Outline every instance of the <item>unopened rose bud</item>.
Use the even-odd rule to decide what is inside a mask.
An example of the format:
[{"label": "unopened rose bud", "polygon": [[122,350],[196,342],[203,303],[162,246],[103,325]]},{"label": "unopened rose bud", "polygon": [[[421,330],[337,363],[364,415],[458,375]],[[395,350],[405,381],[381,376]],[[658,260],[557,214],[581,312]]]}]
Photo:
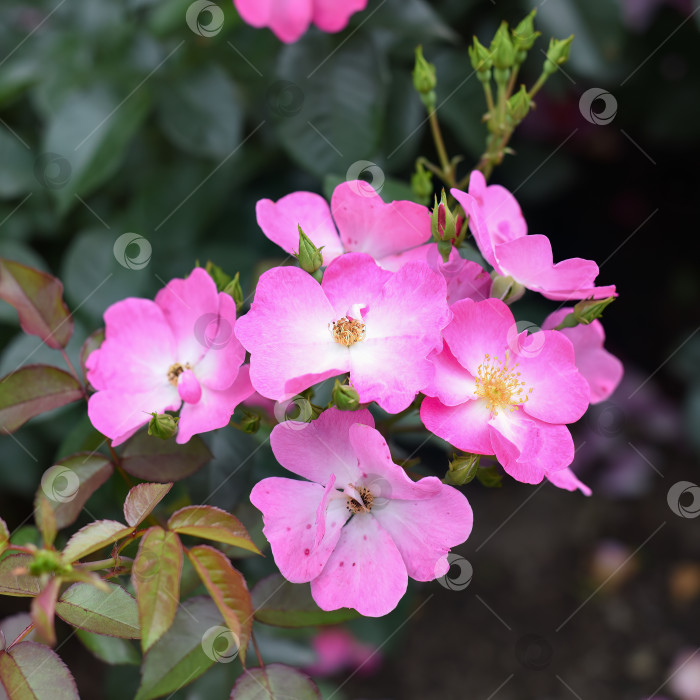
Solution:
[{"label": "unopened rose bud", "polygon": [[153,416],[148,425],[148,435],[156,437],[165,440],[170,438],[176,435],[179,418],[168,414],[158,414],[154,411],[151,415]]},{"label": "unopened rose bud", "polygon": [[261,417],[259,414],[247,411],[240,421],[240,427],[243,432],[250,434],[255,434],[259,430],[261,422]]},{"label": "unopened rose bud", "polygon": [[234,278],[224,287],[222,291],[232,297],[236,304],[237,313],[241,311],[244,301],[243,292],[240,283],[240,273],[237,272]]},{"label": "unopened rose bud", "polygon": [[300,267],[309,274],[313,274],[323,266],[323,257],[321,252],[324,246],[317,248],[304,232],[300,226],[298,226],[299,234],[299,251],[295,255],[299,262]]},{"label": "unopened rose bud", "polygon": [[521,85],[521,89],[509,98],[506,105],[508,115],[514,125],[519,124],[529,112],[531,105],[531,99],[525,87]]},{"label": "unopened rose bud", "polygon": [[493,65],[493,61],[492,56],[488,49],[479,42],[475,35],[473,38],[473,46],[469,47],[468,51],[472,67],[480,80],[488,80],[490,77],[490,71]]},{"label": "unopened rose bud", "polygon": [[337,379],[332,392],[332,402],[336,405],[339,410],[346,411],[354,411],[358,409],[360,405],[359,395],[355,388],[347,384],[341,384]]},{"label": "unopened rose bud", "polygon": [[508,304],[513,303],[521,298],[525,292],[525,287],[509,276],[504,277],[496,275],[493,280],[490,293],[491,297],[500,299]]},{"label": "unopened rose bud", "polygon": [[223,291],[225,288],[232,280],[231,276],[224,272],[221,268],[210,261],[207,261],[205,268],[206,272],[211,276],[215,283],[218,291]]},{"label": "unopened rose bud", "polygon": [[412,74],[414,87],[421,97],[421,99],[428,110],[431,111],[435,110],[436,100],[435,90],[437,83],[435,66],[427,61],[423,55],[422,48],[419,44],[415,51],[415,66]]},{"label": "unopened rose bud", "polygon": [[430,196],[433,192],[433,174],[429,170],[425,169],[421,163],[417,161],[416,170],[411,177],[411,187],[416,201],[424,205],[429,204]]},{"label": "unopened rose bud", "polygon": [[455,455],[449,463],[449,469],[445,477],[445,482],[451,485],[460,486],[471,482],[477,475],[481,455],[467,453],[463,455]]},{"label": "unopened rose bud", "polygon": [[555,73],[559,65],[563,64],[568,60],[572,43],[574,36],[572,35],[564,40],[559,40],[552,38],[550,42],[543,68],[544,74],[551,74]]},{"label": "unopened rose bud", "polygon": [[490,46],[490,52],[492,56],[493,64],[496,69],[503,71],[512,68],[515,62],[515,48],[511,40],[507,24],[504,20],[499,27]]},{"label": "unopened rose bud", "polygon": [[448,207],[445,191],[443,189],[440,202],[435,197],[431,223],[431,227],[433,239],[437,242],[444,241],[452,241],[457,236],[457,224],[456,219]]},{"label": "unopened rose bud", "polygon": [[[536,14],[536,9],[534,9],[512,30],[514,48],[515,47],[517,53],[526,52],[533,47],[535,40],[542,34],[534,29],[534,18]],[[522,64],[522,61],[517,62]]]}]

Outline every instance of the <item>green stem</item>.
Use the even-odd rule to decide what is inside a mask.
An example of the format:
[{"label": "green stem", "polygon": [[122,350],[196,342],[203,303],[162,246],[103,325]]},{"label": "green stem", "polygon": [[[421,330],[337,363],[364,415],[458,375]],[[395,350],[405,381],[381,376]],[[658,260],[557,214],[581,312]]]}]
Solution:
[{"label": "green stem", "polygon": [[448,156],[437,117],[436,110],[431,110],[429,117],[430,125],[434,141],[443,173],[441,177],[446,183],[452,187],[456,185],[454,178],[453,169]]},{"label": "green stem", "polygon": [[550,74],[543,72],[538,79],[531,89],[528,94],[529,98],[532,99],[542,87],[546,81]]},{"label": "green stem", "polygon": [[97,561],[91,561],[83,564],[83,563],[78,564],[81,570],[88,571],[99,571],[105,569],[111,569],[120,567],[124,564],[133,564],[133,559],[118,556]]}]

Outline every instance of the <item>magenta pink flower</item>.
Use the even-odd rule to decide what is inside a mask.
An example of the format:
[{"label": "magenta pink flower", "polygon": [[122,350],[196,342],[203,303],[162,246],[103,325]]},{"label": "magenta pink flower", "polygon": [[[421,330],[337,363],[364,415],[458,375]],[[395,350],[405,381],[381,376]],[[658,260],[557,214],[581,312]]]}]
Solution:
[{"label": "magenta pink flower", "polygon": [[469,216],[470,226],[477,244],[483,256],[499,275],[512,278],[525,287],[538,292],[549,299],[562,300],[608,297],[615,294],[615,286],[595,287],[595,280],[599,271],[595,262],[578,258],[568,259],[554,265],[551,244],[545,235],[527,235],[527,226],[517,201],[509,191],[500,185],[487,186],[483,174],[476,170],[471,173],[468,194],[456,189],[451,191]]},{"label": "magenta pink flower", "polygon": [[234,4],[243,20],[254,27],[269,27],[282,42],[289,43],[297,41],[308,29],[312,22],[322,31],[330,33],[338,32],[345,28],[351,15],[366,8],[367,0],[234,0]]},{"label": "magenta pink flower", "polygon": [[423,258],[427,251],[420,250],[417,257],[399,258],[399,254],[424,243],[431,237],[431,216],[428,208],[409,201],[395,201],[387,205],[369,184],[363,181],[343,182],[335,188],[330,205],[320,195],[308,192],[297,192],[287,195],[276,202],[266,199],[258,201],[256,208],[257,221],[266,236],[288,253],[299,252],[299,226],[317,247],[322,247],[324,266],[345,252],[363,252],[372,256],[382,268],[395,270],[407,262]]},{"label": "magenta pink flower", "polygon": [[229,295],[217,292],[215,283],[204,269],[197,268],[185,279],[174,279],[151,300],[136,298],[127,298],[109,307],[104,314],[106,339],[99,349],[90,354],[86,363],[88,380],[97,391],[89,399],[88,414],[95,428],[112,440],[113,445],[121,444],[151,419],[150,413],[181,410],[177,436],[177,443],[185,443],[195,434],[223,427],[228,423],[236,405],[253,393],[247,367],[241,368],[246,352],[233,334],[236,318],[236,305]]},{"label": "magenta pink flower", "polygon": [[368,676],[376,672],[380,667],[383,659],[379,648],[359,641],[350,631],[341,627],[321,628],[310,642],[317,657],[316,662],[304,670],[311,675],[321,677],[334,675],[344,671],[359,672],[361,676]]},{"label": "magenta pink flower", "polygon": [[569,491],[573,491],[580,490],[585,496],[590,496],[592,492],[590,488],[585,484],[581,482],[570,468],[566,468],[550,471],[545,474],[546,478],[553,484],[559,488]]},{"label": "magenta pink flower", "polygon": [[408,577],[421,581],[429,581],[444,575],[449,569],[447,554],[451,548],[466,540],[472,529],[472,511],[466,498],[457,490],[430,476],[414,483],[401,467],[393,463],[389,449],[382,435],[376,430],[369,411],[344,412],[331,408],[300,429],[291,429],[285,422],[274,427],[271,437],[273,453],[282,466],[309,481],[272,477],[259,482],[252,490],[251,501],[263,514],[264,533],[270,543],[276,564],[283,576],[293,583],[311,582],[311,592],[317,604],[326,611],[349,606],[366,616],[382,616],[394,609],[406,590]]},{"label": "magenta pink flower", "polygon": [[426,356],[442,345],[441,331],[451,318],[445,298],[446,288],[443,277],[421,262],[408,263],[395,273],[381,269],[367,254],[348,253],[333,261],[326,270],[321,284],[295,266],[274,268],[260,276],[251,310],[236,323],[236,336],[251,354],[251,382],[260,395],[280,401],[289,398],[320,381],[347,372],[363,403],[375,401],[386,411],[395,413],[407,408],[432,375],[432,367]]},{"label": "magenta pink flower", "polygon": [[[620,382],[624,372],[623,365],[619,359],[604,349],[605,333],[600,321],[594,320],[591,324],[562,329],[561,332],[568,337],[574,346],[576,367],[590,385],[590,403],[594,404],[608,399],[615,390]],[[574,310],[568,306],[554,312],[545,319],[542,329],[552,329],[559,325],[567,314]]]},{"label": "magenta pink flower", "polygon": [[477,302],[467,299],[452,305],[453,319],[443,332],[446,347],[430,356],[436,370],[433,380],[424,391],[427,395],[421,407],[421,419],[430,431],[466,452],[496,456],[506,471],[517,480],[528,483],[539,483],[545,475],[568,466],[573,460],[574,448],[571,436],[564,424],[579,420],[588,406],[589,390],[586,382],[575,367],[573,344],[558,331],[542,331],[528,336],[527,331],[519,332],[510,309],[501,300],[493,299]]}]

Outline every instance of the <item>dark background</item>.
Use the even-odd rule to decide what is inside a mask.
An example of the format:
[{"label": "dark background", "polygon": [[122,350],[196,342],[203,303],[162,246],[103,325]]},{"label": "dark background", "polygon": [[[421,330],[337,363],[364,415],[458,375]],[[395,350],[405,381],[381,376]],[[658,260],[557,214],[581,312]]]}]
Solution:
[{"label": "dark background", "polygon": [[[593,408],[574,428],[577,472],[594,490],[593,498],[505,480],[501,490],[469,485],[466,490],[475,511],[475,532],[459,552],[473,566],[473,581],[464,591],[449,591],[435,583],[417,586],[395,614],[381,621],[360,621],[352,626],[358,636],[382,648],[385,664],[372,678],[352,677],[334,698],[591,698],[633,700],[659,695],[675,697],[667,683],[679,654],[699,648],[700,520],[677,516],[666,502],[669,489],[679,481],[697,482],[700,415],[700,280],[697,259],[697,143],[700,126],[699,5],[681,0],[546,0],[539,8],[538,27],[542,32],[521,75],[529,86],[538,77],[549,36],[576,35],[570,61],[549,82],[511,144],[516,152],[492,176],[516,193],[532,231],[551,238],[556,260],[576,256],[594,259],[601,265],[600,284],[616,284],[621,297],[604,313],[608,348],[625,362],[626,380],[609,401]],[[414,46],[422,42],[426,57],[438,65],[438,111],[451,155],[465,154],[464,174],[483,151],[483,96],[469,64],[466,47],[474,32],[487,44],[502,18],[516,24],[530,7],[524,2],[373,0],[340,36],[309,32],[299,43],[285,48],[267,31],[244,26],[225,0],[223,29],[211,37],[197,36],[183,21],[189,2],[140,0],[2,3],[0,14],[0,254],[58,274],[77,322],[72,357],[110,303],[129,295],[150,296],[167,280],[210,258],[232,273],[240,269],[246,295],[252,291],[257,269],[281,255],[255,226],[254,202],[304,188],[327,193],[357,160],[372,161],[385,175],[384,197],[403,197],[417,154],[435,157],[422,108],[409,80]],[[13,530],[26,521],[41,474],[55,459],[91,439],[88,421],[77,407],[37,419],[12,436],[0,437],[0,513]],[[85,698],[129,697],[137,669],[101,666],[72,638],[61,650]],[[0,306],[0,374],[27,362],[61,362],[52,352],[18,333],[15,313]],[[246,437],[218,438],[215,462],[183,486],[192,498],[207,492],[251,450]],[[138,272],[120,267],[111,250],[117,236],[133,230],[152,244],[152,262]],[[265,451],[218,495],[224,508],[245,502],[252,483],[269,469],[271,456]],[[579,97],[591,87],[605,89],[617,103],[616,116],[604,126],[589,122],[579,108]],[[223,697],[233,669],[218,669],[176,697]],[[516,317],[538,324],[555,305],[529,295],[515,306]],[[303,661],[303,640],[285,634],[267,657]],[[121,486],[109,484],[90,503],[102,517],[112,517]],[[426,451],[426,470],[444,471],[444,457],[437,451]],[[27,600],[1,599],[0,615],[26,609]],[[326,698],[350,674],[327,680]]]}]

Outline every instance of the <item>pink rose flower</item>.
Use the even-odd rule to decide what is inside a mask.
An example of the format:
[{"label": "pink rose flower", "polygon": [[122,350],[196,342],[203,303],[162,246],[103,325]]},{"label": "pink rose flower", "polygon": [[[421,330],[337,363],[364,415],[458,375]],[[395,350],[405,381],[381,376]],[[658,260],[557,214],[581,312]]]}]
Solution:
[{"label": "pink rose flower", "polygon": [[432,367],[426,356],[442,346],[441,330],[451,318],[445,298],[446,288],[444,278],[421,262],[409,263],[395,273],[381,269],[367,254],[349,253],[333,261],[326,270],[321,284],[297,267],[277,267],[261,275],[250,311],[236,323],[236,336],[251,354],[251,380],[256,390],[263,396],[280,401],[291,397],[318,382],[348,372],[362,403],[376,402],[387,412],[396,413],[407,408],[431,377]]},{"label": "pink rose flower", "polygon": [[453,188],[452,193],[462,206],[469,217],[470,226],[479,249],[486,260],[499,275],[512,278],[525,287],[538,292],[547,298],[555,300],[594,298],[605,298],[615,294],[615,286],[595,287],[595,280],[599,271],[595,262],[579,258],[568,259],[554,265],[550,241],[545,235],[527,235],[527,226],[517,201],[507,189],[499,185],[486,186],[483,174],[476,170],[471,173],[468,194]]},{"label": "pink rose flower", "polygon": [[[590,400],[591,404],[599,403],[609,398],[621,381],[624,371],[621,361],[616,357],[604,349],[605,334],[601,321],[595,320],[589,325],[582,324],[571,328],[566,328],[559,331],[570,339],[574,347],[576,367],[590,385]],[[552,329],[559,325],[567,314],[574,310],[570,306],[554,312],[547,317],[542,325],[542,329]]]},{"label": "pink rose flower", "polygon": [[467,299],[452,305],[453,319],[443,332],[446,347],[430,356],[435,368],[434,378],[424,391],[427,396],[421,407],[421,418],[428,430],[466,452],[496,456],[507,473],[524,483],[539,483],[548,473],[565,468],[573,461],[574,449],[572,438],[564,424],[578,420],[588,407],[589,385],[576,369],[572,343],[558,331],[542,331],[528,336],[526,331],[519,333],[510,309],[501,300],[493,299],[477,302]]},{"label": "pink rose flower", "polygon": [[229,295],[217,292],[216,285],[204,269],[197,268],[185,279],[173,279],[156,296],[155,301],[137,298],[127,298],[112,305],[105,312],[105,342],[89,356],[86,363],[88,380],[97,391],[88,400],[88,414],[95,428],[111,439],[113,445],[121,444],[151,419],[150,413],[181,410],[177,436],[177,443],[185,443],[195,434],[223,427],[228,423],[236,405],[253,393],[247,367],[241,368],[246,352],[233,334],[236,318],[236,305]]},{"label": "pink rose flower", "polygon": [[282,466],[307,480],[271,477],[263,480],[252,489],[251,501],[263,514],[265,536],[270,543],[275,561],[282,575],[293,583],[310,582],[313,598],[323,610],[351,607],[366,616],[382,616],[394,609],[406,591],[408,577],[421,581],[429,581],[444,575],[449,569],[447,554],[451,548],[465,541],[471,532],[473,517],[466,496],[433,476],[413,482],[401,467],[393,463],[389,449],[382,435],[376,430],[369,411],[344,412],[331,408],[300,429],[291,429],[285,422],[274,427],[270,446]]},{"label": "pink rose flower", "polygon": [[367,0],[234,0],[234,4],[244,22],[256,27],[269,27],[280,40],[286,43],[295,42],[306,32],[312,22],[324,32],[335,33],[345,28],[351,15],[366,8]]},{"label": "pink rose flower", "polygon": [[304,670],[311,675],[321,677],[335,675],[344,671],[359,672],[361,676],[369,676],[378,670],[382,662],[382,655],[379,649],[371,645],[360,642],[349,630],[339,627],[320,629],[311,641],[312,647],[317,656],[317,661]]},{"label": "pink rose flower", "polygon": [[421,245],[431,238],[431,216],[428,208],[410,201],[395,201],[387,205],[369,184],[363,181],[343,182],[335,188],[330,206],[322,196],[308,192],[297,192],[287,195],[276,202],[266,199],[258,201],[256,208],[257,221],[265,235],[288,253],[299,252],[299,225],[317,248],[322,246],[323,264],[327,265],[345,252],[363,252],[371,255],[380,266],[394,271],[407,262],[425,258],[427,251],[421,248],[416,257],[398,257],[401,253]]}]

